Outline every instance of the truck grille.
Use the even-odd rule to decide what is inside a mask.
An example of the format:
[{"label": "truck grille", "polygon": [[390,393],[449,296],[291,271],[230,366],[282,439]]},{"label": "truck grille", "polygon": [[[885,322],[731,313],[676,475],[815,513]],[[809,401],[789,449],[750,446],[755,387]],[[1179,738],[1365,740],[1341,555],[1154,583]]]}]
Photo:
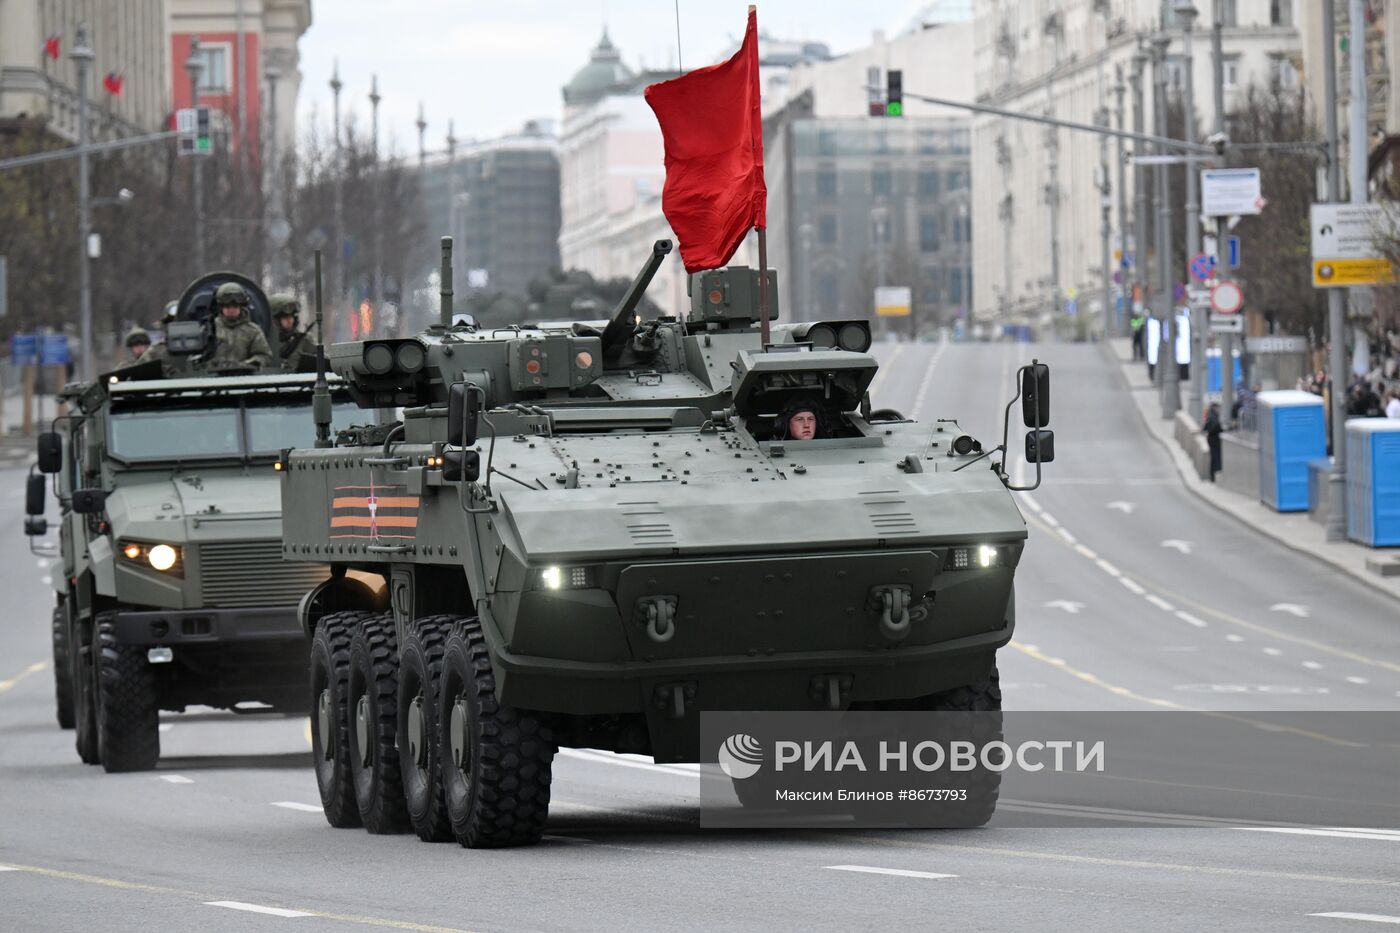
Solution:
[{"label": "truck grille", "polygon": [[280,540],[264,541],[201,544],[199,548],[202,605],[211,608],[227,608],[277,606],[294,606],[307,591],[328,577],[328,568],[323,564],[282,560]]}]

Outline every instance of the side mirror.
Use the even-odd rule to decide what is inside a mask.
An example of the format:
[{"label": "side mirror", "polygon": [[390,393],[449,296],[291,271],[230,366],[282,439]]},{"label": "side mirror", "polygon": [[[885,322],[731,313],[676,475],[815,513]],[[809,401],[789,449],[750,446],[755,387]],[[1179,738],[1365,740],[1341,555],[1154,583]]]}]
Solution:
[{"label": "side mirror", "polygon": [[105,508],[106,491],[99,489],[78,489],[73,492],[71,498],[71,505],[72,511],[78,514],[94,514],[101,513]]},{"label": "side mirror", "polygon": [[1022,386],[1023,423],[1026,427],[1035,428],[1044,427],[1049,424],[1050,414],[1049,375],[1048,364],[1034,362],[1021,368]]},{"label": "side mirror", "polygon": [[480,477],[480,453],[475,450],[457,450],[449,449],[444,451],[443,456],[442,476],[445,481],[452,482],[459,482],[463,481],[474,482]]},{"label": "side mirror", "polygon": [[44,432],[39,435],[37,441],[38,470],[44,474],[55,474],[60,472],[62,467],[62,438],[57,432]]},{"label": "side mirror", "polygon": [[45,509],[45,497],[47,482],[46,476],[39,474],[32,474],[27,477],[26,494],[26,516],[43,516]]},{"label": "side mirror", "polygon": [[48,524],[45,518],[38,516],[26,516],[24,523],[24,531],[27,536],[32,537],[40,537],[46,535],[48,531]]},{"label": "side mirror", "polygon": [[1054,461],[1054,433],[1050,430],[1033,430],[1026,433],[1025,444],[1025,457],[1028,462],[1035,463],[1048,463]]},{"label": "side mirror", "polygon": [[449,389],[448,406],[448,445],[455,447],[469,447],[475,444],[477,440],[482,393],[474,384],[462,382],[451,385]]}]

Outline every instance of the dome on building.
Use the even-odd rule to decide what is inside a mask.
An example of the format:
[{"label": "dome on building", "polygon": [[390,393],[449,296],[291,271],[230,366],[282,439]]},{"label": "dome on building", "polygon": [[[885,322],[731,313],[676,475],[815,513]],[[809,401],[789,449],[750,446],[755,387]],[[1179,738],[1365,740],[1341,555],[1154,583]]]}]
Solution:
[{"label": "dome on building", "polygon": [[622,63],[620,53],[612,43],[605,29],[598,44],[591,53],[589,63],[579,70],[562,90],[565,106],[585,106],[603,97],[607,90],[617,84],[633,77],[633,72]]}]

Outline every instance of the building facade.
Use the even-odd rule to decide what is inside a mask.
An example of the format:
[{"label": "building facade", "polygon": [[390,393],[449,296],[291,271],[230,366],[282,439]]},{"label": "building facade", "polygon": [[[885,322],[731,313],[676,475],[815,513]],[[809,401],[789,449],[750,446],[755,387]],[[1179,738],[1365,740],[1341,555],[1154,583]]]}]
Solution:
[{"label": "building facade", "polygon": [[[1101,136],[980,114],[972,121],[973,213],[980,221],[974,228],[974,310],[980,320],[1048,323],[1068,310],[1103,315],[1102,296],[1105,275],[1101,218],[1104,197],[1109,197],[1111,256],[1126,243],[1131,258],[1132,246],[1118,224],[1120,198],[1131,217],[1132,171],[1125,172],[1127,191],[1117,191],[1116,145],[1101,145]],[[1161,26],[1164,9],[1177,6],[1157,0],[980,0],[975,6],[975,78],[977,101],[1005,109],[1089,124],[1106,118],[1116,125],[1119,81],[1128,82],[1139,45]],[[1215,1],[1222,5],[1225,105],[1228,113],[1250,85],[1266,86],[1275,80],[1288,89],[1300,87],[1304,51],[1293,13],[1313,0],[1197,0],[1199,15],[1191,41],[1195,114],[1207,134],[1214,121],[1213,80],[1209,30]],[[1169,93],[1180,97],[1185,85],[1185,35],[1173,14],[1165,63]],[[1152,128],[1152,73],[1149,65],[1144,81],[1146,128]],[[1132,129],[1132,90],[1124,86],[1125,127]],[[1109,167],[1106,193],[1101,165]],[[1175,230],[1182,230],[1179,208]]]}]

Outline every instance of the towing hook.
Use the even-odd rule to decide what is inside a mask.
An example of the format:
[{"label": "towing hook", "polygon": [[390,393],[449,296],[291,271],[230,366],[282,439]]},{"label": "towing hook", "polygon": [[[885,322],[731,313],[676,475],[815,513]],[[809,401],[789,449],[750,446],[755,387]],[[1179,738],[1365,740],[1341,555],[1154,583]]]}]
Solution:
[{"label": "towing hook", "polygon": [[645,597],[637,602],[637,615],[644,626],[648,637],[655,643],[662,644],[671,640],[676,633],[675,616],[678,599],[670,596]]},{"label": "towing hook", "polygon": [[877,592],[880,603],[880,615],[879,626],[883,636],[892,641],[898,641],[907,636],[911,625],[911,618],[909,607],[911,592],[907,586],[888,586],[879,588]]}]

